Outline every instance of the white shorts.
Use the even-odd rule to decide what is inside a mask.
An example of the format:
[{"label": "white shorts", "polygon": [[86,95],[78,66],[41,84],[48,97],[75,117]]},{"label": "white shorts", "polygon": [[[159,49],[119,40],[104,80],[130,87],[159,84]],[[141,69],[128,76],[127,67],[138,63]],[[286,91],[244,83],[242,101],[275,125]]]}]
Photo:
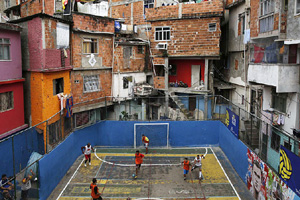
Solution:
[{"label": "white shorts", "polygon": [[144,143],[144,147],[147,148],[149,144],[150,143]]}]

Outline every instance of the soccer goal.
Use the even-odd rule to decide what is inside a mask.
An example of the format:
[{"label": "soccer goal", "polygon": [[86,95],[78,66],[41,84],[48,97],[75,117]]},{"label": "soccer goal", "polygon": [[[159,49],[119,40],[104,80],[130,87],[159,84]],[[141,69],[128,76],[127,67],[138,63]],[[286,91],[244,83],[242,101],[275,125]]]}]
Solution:
[{"label": "soccer goal", "polygon": [[134,126],[134,148],[140,147],[143,146],[142,140],[142,136],[143,134],[149,138],[150,144],[149,142],[150,147],[169,147],[169,123],[135,123]]}]

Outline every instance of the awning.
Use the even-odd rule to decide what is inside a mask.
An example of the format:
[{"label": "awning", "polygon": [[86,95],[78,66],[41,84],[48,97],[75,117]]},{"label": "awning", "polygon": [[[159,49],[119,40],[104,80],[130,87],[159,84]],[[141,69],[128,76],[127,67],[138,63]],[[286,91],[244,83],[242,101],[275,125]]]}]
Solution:
[{"label": "awning", "polygon": [[284,44],[288,45],[295,44],[300,44],[300,40],[286,40],[285,39]]}]

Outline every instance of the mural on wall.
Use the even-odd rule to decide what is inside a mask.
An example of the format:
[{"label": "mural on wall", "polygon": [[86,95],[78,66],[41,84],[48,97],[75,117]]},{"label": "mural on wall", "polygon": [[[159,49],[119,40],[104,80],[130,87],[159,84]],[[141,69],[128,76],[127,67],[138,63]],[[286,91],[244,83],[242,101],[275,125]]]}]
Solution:
[{"label": "mural on wall", "polygon": [[296,155],[281,145],[280,153],[280,157],[279,174],[282,180],[287,184],[288,184],[291,189],[298,195],[300,195],[300,173],[299,169],[300,165],[300,158]]},{"label": "mural on wall", "polygon": [[284,181],[279,178],[276,173],[271,170],[257,155],[248,148],[247,150],[248,162],[248,171],[246,175],[246,180],[247,186],[250,191],[253,195],[256,200],[298,200],[300,199],[284,182]]}]

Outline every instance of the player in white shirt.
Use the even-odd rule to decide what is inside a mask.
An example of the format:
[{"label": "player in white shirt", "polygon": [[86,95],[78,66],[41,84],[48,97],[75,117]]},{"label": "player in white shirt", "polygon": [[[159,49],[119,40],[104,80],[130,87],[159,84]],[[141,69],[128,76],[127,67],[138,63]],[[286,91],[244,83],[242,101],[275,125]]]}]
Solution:
[{"label": "player in white shirt", "polygon": [[202,159],[205,159],[205,156],[204,155],[198,156],[200,155],[197,155],[194,160],[193,162],[193,166],[191,170],[192,171],[197,168],[199,168],[199,179],[203,179],[202,170]]},{"label": "player in white shirt", "polygon": [[89,159],[89,165],[91,165],[91,151],[95,152],[94,151],[94,150],[92,146],[90,144],[89,142],[86,146],[82,147],[81,148],[82,152],[85,156],[85,164],[84,164],[86,168],[86,163]]}]

